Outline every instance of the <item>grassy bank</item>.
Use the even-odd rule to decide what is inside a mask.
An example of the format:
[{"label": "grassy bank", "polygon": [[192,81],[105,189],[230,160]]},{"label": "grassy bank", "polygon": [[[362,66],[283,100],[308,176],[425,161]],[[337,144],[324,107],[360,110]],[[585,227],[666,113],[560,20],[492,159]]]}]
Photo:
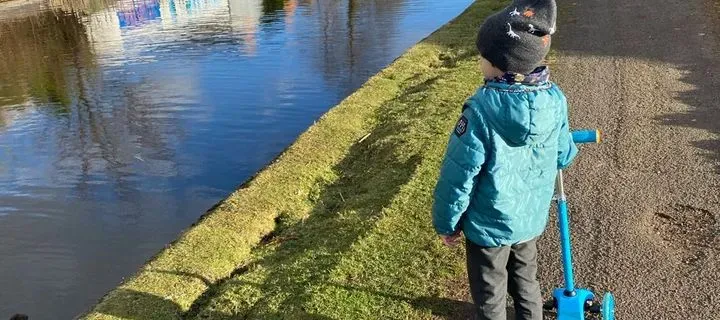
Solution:
[{"label": "grassy bank", "polygon": [[92,319],[201,319],[282,318],[291,319],[426,318],[449,316],[459,311],[461,305],[451,298],[457,289],[452,284],[463,272],[461,250],[444,249],[430,227],[430,197],[446,142],[463,102],[481,82],[474,46],[475,30],[486,15],[504,5],[505,1],[479,0],[459,17],[414,47],[323,117],[270,166],[213,210],[122,285],[107,295],[85,318]]}]

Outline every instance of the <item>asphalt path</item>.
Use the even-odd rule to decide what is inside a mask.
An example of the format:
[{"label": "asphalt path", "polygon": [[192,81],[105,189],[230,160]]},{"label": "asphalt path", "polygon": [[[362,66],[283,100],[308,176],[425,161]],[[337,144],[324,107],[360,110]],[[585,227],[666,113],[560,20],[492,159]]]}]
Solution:
[{"label": "asphalt path", "polygon": [[[616,294],[618,319],[720,319],[720,149],[720,17],[717,2],[698,0],[587,0],[579,1],[560,1],[558,30],[552,44],[559,52],[552,75],[569,99],[572,128],[602,128],[605,140],[600,144],[582,146],[580,155],[566,174],[566,188],[569,194],[576,279],[579,285],[593,288],[600,293],[609,290]],[[557,228],[553,220],[540,244],[540,277],[546,295],[561,282]]]}]

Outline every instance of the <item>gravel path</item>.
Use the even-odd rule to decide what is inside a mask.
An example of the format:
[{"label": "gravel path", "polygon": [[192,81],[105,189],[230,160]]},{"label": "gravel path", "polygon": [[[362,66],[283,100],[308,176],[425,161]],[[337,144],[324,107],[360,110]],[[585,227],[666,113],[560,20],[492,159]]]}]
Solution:
[{"label": "gravel path", "polygon": [[[570,199],[577,283],[602,291],[611,290],[616,294],[618,319],[719,319],[720,298],[716,292],[720,284],[720,42],[720,19],[716,2],[699,0],[621,0],[588,0],[584,1],[560,1],[560,20],[554,46],[559,52],[553,78],[564,90],[570,102],[572,127],[602,128],[605,138],[604,144],[584,146],[576,164],[566,173]],[[541,244],[541,265],[540,276],[547,292],[562,279],[556,226],[551,225]]]}]

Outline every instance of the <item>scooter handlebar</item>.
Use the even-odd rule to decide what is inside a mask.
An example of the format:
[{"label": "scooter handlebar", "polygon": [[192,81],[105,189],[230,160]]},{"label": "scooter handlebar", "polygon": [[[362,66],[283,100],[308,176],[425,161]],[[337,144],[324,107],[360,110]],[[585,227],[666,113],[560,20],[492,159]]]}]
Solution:
[{"label": "scooter handlebar", "polygon": [[600,130],[593,130],[585,129],[583,130],[577,130],[571,132],[574,143],[601,143],[601,134]]}]

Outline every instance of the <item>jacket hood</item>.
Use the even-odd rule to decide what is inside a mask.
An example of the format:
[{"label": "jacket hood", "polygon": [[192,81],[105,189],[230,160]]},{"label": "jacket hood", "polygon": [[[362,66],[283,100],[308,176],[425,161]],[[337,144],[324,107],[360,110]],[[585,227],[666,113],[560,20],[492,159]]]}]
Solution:
[{"label": "jacket hood", "polygon": [[[556,125],[557,113],[556,100],[552,98],[554,90],[541,89],[536,86],[532,89],[528,86],[516,84],[512,86],[514,90],[507,90],[507,87],[498,87],[492,84],[488,84],[479,90],[484,90],[482,98],[474,101],[480,105],[480,109],[490,128],[496,132],[505,140],[508,145],[515,146],[531,145],[543,142],[551,135]],[[500,86],[509,86],[502,84],[496,84]]]}]

